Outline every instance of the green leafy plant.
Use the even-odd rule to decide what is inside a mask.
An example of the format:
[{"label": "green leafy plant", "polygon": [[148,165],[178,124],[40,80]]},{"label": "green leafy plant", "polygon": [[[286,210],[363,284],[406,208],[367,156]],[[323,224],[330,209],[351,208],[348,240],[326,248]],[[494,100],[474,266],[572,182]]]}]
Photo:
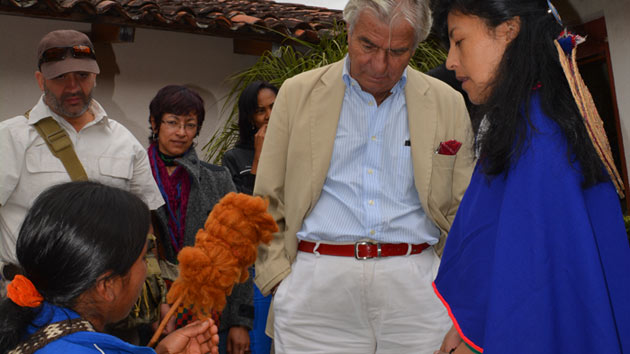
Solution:
[{"label": "green leafy plant", "polygon": [[[286,79],[303,72],[330,64],[343,59],[347,52],[347,34],[345,25],[341,23],[335,23],[331,29],[321,36],[320,42],[315,44],[290,37],[286,37],[286,44],[273,51],[266,51],[253,66],[228,78],[228,82],[233,84],[222,109],[222,113],[229,111],[229,116],[225,123],[210,139],[203,147],[206,160],[215,163],[219,163],[224,152],[231,148],[238,139],[238,127],[237,122],[238,108],[237,104],[238,98],[246,86],[257,80],[267,81],[280,88]],[[419,45],[410,62],[410,66],[418,70],[425,72],[443,63],[446,58],[446,53],[434,38],[430,38]]]}]

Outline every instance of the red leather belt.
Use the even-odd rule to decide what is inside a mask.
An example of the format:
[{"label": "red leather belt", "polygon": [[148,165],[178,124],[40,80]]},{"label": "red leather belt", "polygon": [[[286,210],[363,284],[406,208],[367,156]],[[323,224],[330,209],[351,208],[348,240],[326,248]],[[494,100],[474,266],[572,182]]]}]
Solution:
[{"label": "red leather belt", "polygon": [[357,259],[362,260],[374,258],[397,256],[412,254],[418,254],[430,246],[426,243],[420,244],[410,244],[404,243],[400,244],[380,243],[365,241],[357,242],[353,244],[328,244],[320,243],[316,249],[316,242],[304,241],[299,241],[298,250],[304,252],[335,256],[355,257]]}]

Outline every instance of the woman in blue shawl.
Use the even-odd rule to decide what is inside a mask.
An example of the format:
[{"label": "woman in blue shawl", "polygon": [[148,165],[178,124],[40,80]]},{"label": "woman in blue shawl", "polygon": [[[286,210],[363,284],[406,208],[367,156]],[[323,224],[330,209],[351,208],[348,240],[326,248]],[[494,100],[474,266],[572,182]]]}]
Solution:
[{"label": "woman in blue shawl", "polygon": [[104,353],[115,354],[184,353],[189,354],[218,353],[218,341],[217,328],[211,320],[194,323],[172,333],[159,342],[156,349],[131,345],[103,332],[106,325],[119,321],[128,315],[142,288],[146,274],[145,255],[147,251],[147,235],[149,231],[150,216],[148,208],[137,196],[123,190],[93,182],[72,182],[52,187],[38,197],[29,211],[19,233],[16,250],[20,271],[7,287],[7,298],[0,301],[0,353]]},{"label": "woman in blue shawl", "polygon": [[434,288],[452,316],[453,328],[445,338],[439,353],[630,353],[630,251],[617,194],[622,195],[617,173],[606,150],[607,142],[593,127],[593,115],[588,113],[589,100],[575,100],[571,90],[581,82],[561,50],[572,51],[578,38],[570,35],[561,36],[563,29],[559,15],[551,3],[544,0],[439,0],[434,9],[435,23],[450,46],[446,67],[454,71],[471,101],[479,106],[474,117],[481,124],[476,143],[478,163],[449,234]]}]

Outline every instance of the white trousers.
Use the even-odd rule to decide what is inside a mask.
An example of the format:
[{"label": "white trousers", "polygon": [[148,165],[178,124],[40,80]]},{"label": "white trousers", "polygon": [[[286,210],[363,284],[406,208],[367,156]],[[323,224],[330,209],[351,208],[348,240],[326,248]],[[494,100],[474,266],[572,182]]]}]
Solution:
[{"label": "white trousers", "polygon": [[282,281],[274,297],[274,342],[276,354],[291,353],[354,353],[431,354],[440,347],[443,337],[452,324],[444,307],[435,294],[431,285],[436,275],[440,260],[431,247],[416,255],[388,257],[361,261],[351,257],[328,256],[299,252],[288,277]]}]

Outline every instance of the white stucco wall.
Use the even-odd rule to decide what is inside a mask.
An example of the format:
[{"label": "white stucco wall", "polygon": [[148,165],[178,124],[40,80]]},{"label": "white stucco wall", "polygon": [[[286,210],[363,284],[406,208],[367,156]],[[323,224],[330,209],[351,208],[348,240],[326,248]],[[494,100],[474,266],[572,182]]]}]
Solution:
[{"label": "white stucco wall", "polygon": [[622,132],[624,143],[626,162],[630,163],[630,18],[630,1],[625,0],[621,1],[607,1],[604,9],[612,64],[612,69],[614,76],[616,94]]},{"label": "white stucco wall", "polygon": [[[111,116],[124,124],[146,145],[148,104],[159,88],[169,83],[188,84],[196,87],[206,102],[206,120],[199,141],[200,145],[206,142],[221,120],[220,112],[224,98],[229,89],[223,81],[230,74],[248,67],[256,61],[256,57],[232,54],[232,40],[202,35],[143,29],[139,28],[136,32],[135,43],[116,43],[108,47],[97,44],[98,56],[110,55],[117,66],[103,67],[94,96],[105,108]],[[0,121],[23,112],[35,103],[40,93],[33,76],[36,66],[36,46],[42,35],[52,30],[62,28],[72,28],[83,31],[90,31],[90,25],[86,23],[47,20],[16,16],[0,15],[0,100]],[[626,156],[626,161],[630,161],[630,59],[630,0],[568,0],[568,4],[583,22],[602,16],[606,18],[616,91]]]},{"label": "white stucco wall", "polygon": [[609,47],[615,84],[616,95],[624,144],[626,163],[630,162],[630,46],[630,0],[567,0],[568,5],[560,3],[563,7],[569,5],[571,11],[568,23],[584,23],[605,16]]},{"label": "white stucco wall", "polygon": [[[182,84],[194,86],[205,100],[206,118],[198,141],[200,146],[206,143],[211,135],[226,117],[221,115],[221,109],[230,86],[223,81],[230,75],[253,65],[258,58],[253,56],[233,54],[231,39],[184,33],[152,30],[137,28],[134,43],[95,44],[98,59],[107,57],[106,65],[101,65],[101,73],[98,77],[94,98],[102,104],[109,116],[124,124],[146,147],[148,132],[148,104],[159,89],[168,84]],[[42,36],[51,30],[67,28],[90,32],[90,24],[74,22],[39,19],[17,16],[0,15],[0,96],[0,121],[22,113],[34,105],[41,93],[34,78],[36,67],[36,47]]]}]

